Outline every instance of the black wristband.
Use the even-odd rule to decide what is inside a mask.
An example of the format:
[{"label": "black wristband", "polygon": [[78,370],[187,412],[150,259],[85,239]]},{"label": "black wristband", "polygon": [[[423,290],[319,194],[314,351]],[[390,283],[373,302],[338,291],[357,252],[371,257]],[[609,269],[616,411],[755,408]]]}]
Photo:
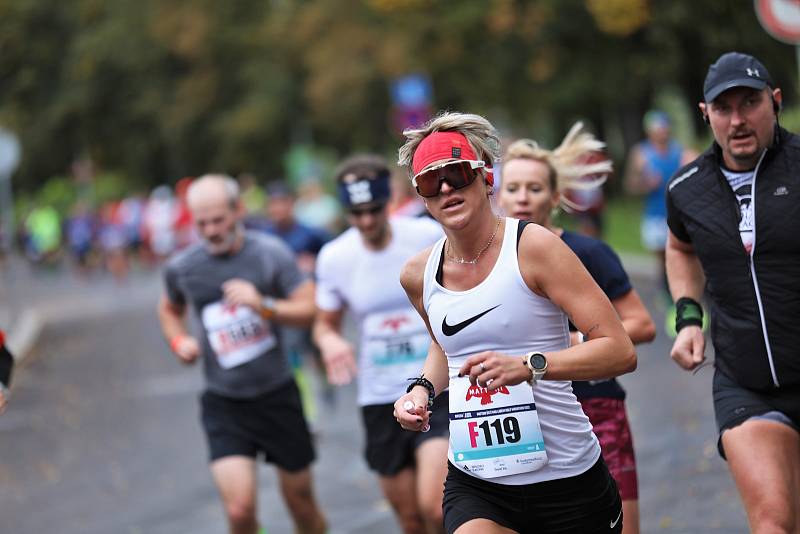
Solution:
[{"label": "black wristband", "polygon": [[14,358],[13,356],[5,345],[0,345],[0,383],[4,384],[6,387],[10,387],[12,370],[14,365]]},{"label": "black wristband", "polygon": [[692,325],[702,327],[703,321],[703,310],[700,304],[692,298],[686,297],[682,297],[675,303],[676,309],[676,319],[675,326],[676,334],[684,327]]},{"label": "black wristband", "polygon": [[405,392],[410,393],[413,388],[418,385],[422,386],[428,390],[428,409],[432,408],[434,401],[436,395],[434,386],[428,379],[421,375],[420,377],[414,378],[409,378],[408,380],[412,381]]}]

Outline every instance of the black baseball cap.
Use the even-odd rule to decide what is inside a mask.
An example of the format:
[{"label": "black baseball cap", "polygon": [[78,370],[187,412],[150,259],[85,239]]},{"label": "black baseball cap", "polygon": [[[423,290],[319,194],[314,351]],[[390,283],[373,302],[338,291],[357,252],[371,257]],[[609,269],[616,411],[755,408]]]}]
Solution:
[{"label": "black baseball cap", "polygon": [[719,57],[716,62],[709,67],[705,80],[703,90],[705,103],[710,103],[723,92],[734,87],[748,87],[758,90],[773,86],[772,80],[765,66],[757,59],[750,55],[737,52],[728,52]]}]

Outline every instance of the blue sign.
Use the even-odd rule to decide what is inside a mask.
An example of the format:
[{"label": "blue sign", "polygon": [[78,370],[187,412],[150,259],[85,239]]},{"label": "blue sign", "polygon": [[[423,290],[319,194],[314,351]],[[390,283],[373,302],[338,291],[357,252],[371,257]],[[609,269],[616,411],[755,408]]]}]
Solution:
[{"label": "blue sign", "polygon": [[391,92],[392,98],[395,105],[401,108],[419,108],[426,107],[431,103],[432,97],[432,87],[430,81],[426,76],[419,74],[410,74],[397,79],[392,83]]}]

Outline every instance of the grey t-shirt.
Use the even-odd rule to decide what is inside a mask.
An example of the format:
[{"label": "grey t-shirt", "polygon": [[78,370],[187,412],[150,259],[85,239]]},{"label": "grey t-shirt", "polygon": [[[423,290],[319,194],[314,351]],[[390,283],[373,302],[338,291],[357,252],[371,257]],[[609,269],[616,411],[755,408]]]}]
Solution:
[{"label": "grey t-shirt", "polygon": [[247,232],[241,249],[233,255],[210,255],[202,244],[195,245],[171,258],[165,267],[165,287],[168,300],[177,305],[188,304],[193,308],[202,326],[202,348],[207,390],[231,398],[251,398],[276,389],[290,380],[292,375],[286,358],[280,346],[278,326],[271,321],[265,321],[255,311],[245,306],[232,307],[223,301],[222,283],[237,277],[252,282],[262,295],[285,299],[305,279],[297,267],[294,256],[289,248],[278,239],[271,236]]}]

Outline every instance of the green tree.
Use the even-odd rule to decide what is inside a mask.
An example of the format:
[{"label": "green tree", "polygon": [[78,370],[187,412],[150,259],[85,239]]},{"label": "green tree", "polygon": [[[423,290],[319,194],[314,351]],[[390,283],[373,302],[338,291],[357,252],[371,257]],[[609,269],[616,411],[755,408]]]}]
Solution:
[{"label": "green tree", "polygon": [[[289,0],[220,2],[209,0],[76,0],[56,3],[43,0],[8,0],[0,4],[0,123],[19,133],[24,149],[23,164],[14,183],[33,190],[51,176],[69,174],[72,161],[88,157],[101,169],[140,187],[214,170],[231,172],[251,171],[265,179],[283,175],[285,156],[295,143],[328,147],[341,154],[360,149],[394,152],[400,139],[391,128],[389,86],[396,77],[412,72],[425,73],[434,83],[434,108],[472,111],[486,114],[511,135],[533,136],[548,144],[558,141],[575,118],[587,119],[608,140],[617,159],[642,135],[640,117],[664,91],[694,106],[699,99],[706,67],[722,52],[736,48],[763,58],[791,105],[797,85],[794,49],[772,39],[760,27],[750,4],[672,0],[465,0],[455,3],[442,0]],[[706,131],[694,112],[694,129]]]}]

